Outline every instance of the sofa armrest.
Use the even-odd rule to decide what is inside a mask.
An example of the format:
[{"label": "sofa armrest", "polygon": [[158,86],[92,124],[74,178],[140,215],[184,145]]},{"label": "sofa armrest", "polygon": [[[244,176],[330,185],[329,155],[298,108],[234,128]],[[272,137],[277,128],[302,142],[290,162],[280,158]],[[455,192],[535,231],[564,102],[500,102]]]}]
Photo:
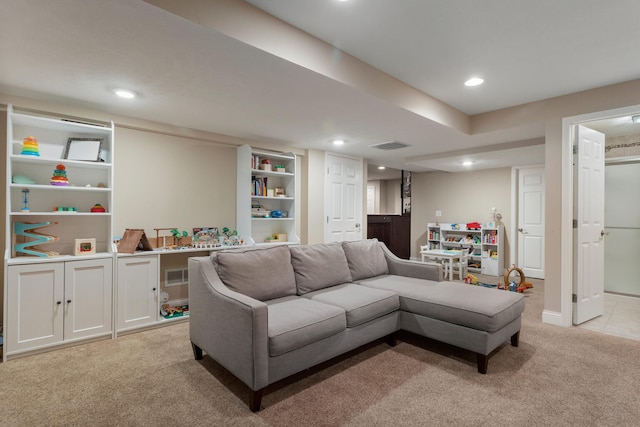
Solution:
[{"label": "sofa armrest", "polygon": [[259,390],[268,385],[268,313],[266,304],[227,288],[220,279],[209,257],[194,257],[189,259],[189,286],[190,332],[191,341],[242,381],[253,390]]},{"label": "sofa armrest", "polygon": [[386,246],[384,243],[380,242],[385,256],[390,274],[409,277],[424,279],[435,281],[443,281],[443,272],[441,264],[429,264],[416,261],[402,259],[393,254]]}]

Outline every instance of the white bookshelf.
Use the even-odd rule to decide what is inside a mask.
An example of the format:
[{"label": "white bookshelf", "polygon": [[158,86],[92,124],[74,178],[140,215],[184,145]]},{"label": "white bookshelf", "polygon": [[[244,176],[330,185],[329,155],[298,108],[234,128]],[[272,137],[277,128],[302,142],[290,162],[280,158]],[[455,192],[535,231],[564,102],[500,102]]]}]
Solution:
[{"label": "white bookshelf", "polygon": [[[299,244],[299,239],[296,233],[298,220],[297,216],[295,199],[296,191],[296,156],[292,153],[279,153],[260,150],[256,150],[246,144],[237,148],[237,186],[236,227],[239,233],[248,244],[263,245],[292,244]],[[286,235],[286,240],[282,239],[275,240],[269,239],[275,235],[283,237]],[[264,159],[269,161],[270,168],[260,165]],[[283,166],[285,171],[276,171],[276,166]],[[282,217],[276,217],[275,211],[282,213]]]},{"label": "white bookshelf", "polygon": [[504,226],[490,228],[483,226],[479,228],[467,228],[467,223],[428,223],[427,228],[427,243],[431,249],[457,249],[464,248],[472,250],[469,259],[468,271],[494,276],[499,276],[503,274],[504,266]]}]

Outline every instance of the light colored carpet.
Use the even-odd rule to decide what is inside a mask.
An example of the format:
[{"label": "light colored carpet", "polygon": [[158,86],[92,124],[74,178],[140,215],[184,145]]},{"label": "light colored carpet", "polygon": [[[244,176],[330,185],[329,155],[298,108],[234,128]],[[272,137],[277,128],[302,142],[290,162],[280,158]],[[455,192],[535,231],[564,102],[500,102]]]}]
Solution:
[{"label": "light colored carpet", "polygon": [[506,343],[491,357],[487,376],[477,374],[474,354],[409,334],[401,334],[398,345],[392,348],[380,341],[269,387],[263,399],[264,410],[254,414],[247,409],[247,388],[207,356],[200,362],[193,360],[186,323],[15,360],[0,365],[0,426],[110,426],[114,425],[141,426],[189,425],[328,426],[604,426],[639,425],[640,413],[637,392],[640,388],[640,342],[606,335],[578,328],[561,328],[541,323],[543,284],[534,280],[534,288],[526,292],[527,305],[518,349]]}]

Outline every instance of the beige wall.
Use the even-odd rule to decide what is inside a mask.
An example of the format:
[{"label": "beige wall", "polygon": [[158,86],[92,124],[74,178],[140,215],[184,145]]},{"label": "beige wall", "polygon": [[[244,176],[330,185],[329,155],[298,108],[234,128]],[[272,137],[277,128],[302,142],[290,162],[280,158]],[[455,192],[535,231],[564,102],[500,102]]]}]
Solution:
[{"label": "beige wall", "polygon": [[[400,193],[401,179],[395,180],[376,180],[368,181],[366,185],[375,187],[376,199],[375,208],[373,214],[401,214],[401,191]],[[366,193],[365,196],[365,203],[364,207],[366,210]],[[362,190],[366,192],[366,187]]]},{"label": "beige wall", "polygon": [[325,152],[317,150],[307,150],[303,163],[304,171],[302,171],[301,180],[302,184],[301,217],[300,223],[301,231],[301,243],[304,244],[324,243],[324,186],[325,174],[324,170],[325,160]]},{"label": "beige wall", "polygon": [[155,236],[154,228],[176,227],[191,233],[193,227],[235,227],[236,169],[236,149],[196,140],[131,129],[116,127],[115,133],[114,224],[114,233],[119,236],[128,228],[144,228],[149,238]]},{"label": "beige wall", "polygon": [[417,259],[420,245],[426,245],[426,232],[427,224],[436,221],[435,210],[442,211],[441,223],[465,223],[477,221],[484,224],[488,222],[493,206],[502,214],[506,232],[505,247],[505,266],[509,263],[509,251],[511,240],[510,232],[511,222],[511,168],[494,169],[456,173],[436,172],[412,173],[411,249],[411,257]]}]

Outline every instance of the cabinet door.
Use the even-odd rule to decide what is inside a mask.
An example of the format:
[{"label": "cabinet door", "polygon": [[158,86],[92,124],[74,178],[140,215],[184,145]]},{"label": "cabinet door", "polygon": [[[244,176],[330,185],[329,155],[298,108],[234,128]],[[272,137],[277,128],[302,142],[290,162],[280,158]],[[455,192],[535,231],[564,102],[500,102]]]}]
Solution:
[{"label": "cabinet door", "polygon": [[158,256],[135,256],[135,257],[118,258],[117,297],[117,330],[123,330],[148,325],[157,322],[158,310],[158,288],[159,284],[158,273]]},{"label": "cabinet door", "polygon": [[65,340],[81,338],[108,333],[112,331],[112,279],[113,274],[112,259],[96,259],[92,260],[65,262],[65,282],[64,303],[65,307],[64,336]]},{"label": "cabinet door", "polygon": [[7,325],[5,325],[5,351],[9,354],[14,352],[37,348],[61,342],[63,338],[64,304],[64,268],[63,263],[48,263],[8,266],[8,276]]}]

